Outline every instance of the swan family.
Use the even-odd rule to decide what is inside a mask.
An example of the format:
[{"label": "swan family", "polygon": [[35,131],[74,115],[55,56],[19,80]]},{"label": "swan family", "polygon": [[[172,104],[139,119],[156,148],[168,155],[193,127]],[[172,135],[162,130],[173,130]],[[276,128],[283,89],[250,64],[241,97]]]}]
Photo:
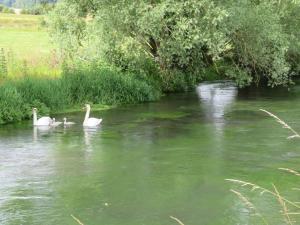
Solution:
[{"label": "swan family", "polygon": [[[43,126],[54,127],[58,126],[62,124],[65,126],[70,126],[76,123],[72,122],[67,121],[67,118],[64,118],[62,123],[55,120],[55,118],[45,117],[37,118],[37,108],[33,108],[33,125],[36,126]],[[99,126],[102,121],[102,119],[100,118],[91,118],[89,117],[90,115],[91,108],[89,104],[86,104],[85,107],[86,112],[83,123],[83,127],[95,127]]]}]

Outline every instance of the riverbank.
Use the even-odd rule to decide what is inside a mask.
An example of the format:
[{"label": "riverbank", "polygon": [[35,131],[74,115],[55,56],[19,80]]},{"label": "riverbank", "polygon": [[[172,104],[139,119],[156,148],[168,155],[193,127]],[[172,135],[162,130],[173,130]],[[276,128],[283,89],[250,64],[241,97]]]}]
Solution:
[{"label": "riverbank", "polygon": [[60,77],[54,78],[27,76],[17,79],[7,79],[3,80],[0,86],[0,124],[10,123],[28,119],[31,119],[32,109],[34,107],[38,108],[40,115],[44,115],[65,112],[76,111],[86,103],[97,104],[96,109],[104,109],[115,105],[124,104],[128,104],[158,100],[161,95],[161,91],[156,87],[152,85],[146,80],[142,80],[136,74],[123,73],[112,67],[105,66],[82,69],[78,69],[65,71]]}]

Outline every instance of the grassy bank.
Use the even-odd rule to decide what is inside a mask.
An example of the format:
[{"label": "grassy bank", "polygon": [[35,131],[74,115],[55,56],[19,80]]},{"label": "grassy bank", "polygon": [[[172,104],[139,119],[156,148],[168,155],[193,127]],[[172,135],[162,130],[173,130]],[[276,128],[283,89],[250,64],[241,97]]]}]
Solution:
[{"label": "grassy bank", "polygon": [[78,106],[88,102],[93,104],[110,105],[127,104],[157,100],[160,96],[160,91],[147,82],[140,79],[135,74],[126,74],[121,72],[114,68],[102,66],[100,67],[91,67],[89,70],[85,69],[70,70],[63,73],[61,77],[57,78],[32,77],[28,76],[17,79],[8,79],[2,82],[0,86],[0,124],[2,124],[24,120],[31,118],[32,107],[37,107],[42,115],[52,113],[70,111]]},{"label": "grassy bank", "polygon": [[160,90],[144,76],[139,75],[122,71],[115,67],[104,65],[80,65],[74,62],[63,70],[62,64],[58,59],[54,46],[51,42],[46,29],[41,26],[42,16],[24,15],[0,14],[0,124],[9,123],[29,119],[31,119],[32,107],[38,107],[40,115],[46,115],[50,113],[57,113],[75,111],[81,109],[82,105],[87,102],[96,105],[96,109],[100,109],[107,108],[107,105],[129,104],[157,100],[160,95]]}]

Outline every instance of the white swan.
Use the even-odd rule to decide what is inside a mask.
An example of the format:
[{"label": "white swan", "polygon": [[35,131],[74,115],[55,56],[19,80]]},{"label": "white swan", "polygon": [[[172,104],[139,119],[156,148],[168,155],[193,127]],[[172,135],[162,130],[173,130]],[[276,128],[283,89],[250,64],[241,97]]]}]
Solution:
[{"label": "white swan", "polygon": [[42,117],[39,119],[37,119],[37,109],[35,108],[33,108],[33,125],[36,126],[52,126],[50,125],[54,122],[53,121],[50,117]]},{"label": "white swan", "polygon": [[85,105],[86,113],[85,118],[83,124],[84,127],[97,127],[102,121],[102,119],[94,118],[89,118],[91,108],[89,104],[87,104]]},{"label": "white swan", "polygon": [[65,126],[73,125],[76,123],[72,122],[67,122],[67,118],[65,117],[63,120],[64,127]]},{"label": "white swan", "polygon": [[52,124],[51,125],[52,127],[56,127],[62,124],[62,122],[57,121],[57,123],[54,117],[52,120]]}]

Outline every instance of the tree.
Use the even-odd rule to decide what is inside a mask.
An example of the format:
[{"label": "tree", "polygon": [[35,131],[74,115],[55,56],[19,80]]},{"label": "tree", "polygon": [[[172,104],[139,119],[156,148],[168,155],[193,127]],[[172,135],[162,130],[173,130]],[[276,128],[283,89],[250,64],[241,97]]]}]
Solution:
[{"label": "tree", "polygon": [[234,78],[241,87],[253,83],[259,83],[266,80],[270,86],[291,84],[291,76],[299,72],[299,36],[297,27],[300,17],[297,13],[299,9],[299,3],[291,0],[286,2],[271,0],[264,1],[256,0],[243,0],[238,2],[231,0],[222,1],[198,0],[92,0],[63,0],[51,15],[50,22],[53,36],[60,45],[63,53],[70,59],[77,56],[82,60],[88,61],[95,60],[103,60],[122,69],[150,75],[154,71],[158,71],[160,79],[171,81],[179,78],[188,81],[192,75],[192,82],[199,80],[208,68],[213,68],[220,76]]}]

